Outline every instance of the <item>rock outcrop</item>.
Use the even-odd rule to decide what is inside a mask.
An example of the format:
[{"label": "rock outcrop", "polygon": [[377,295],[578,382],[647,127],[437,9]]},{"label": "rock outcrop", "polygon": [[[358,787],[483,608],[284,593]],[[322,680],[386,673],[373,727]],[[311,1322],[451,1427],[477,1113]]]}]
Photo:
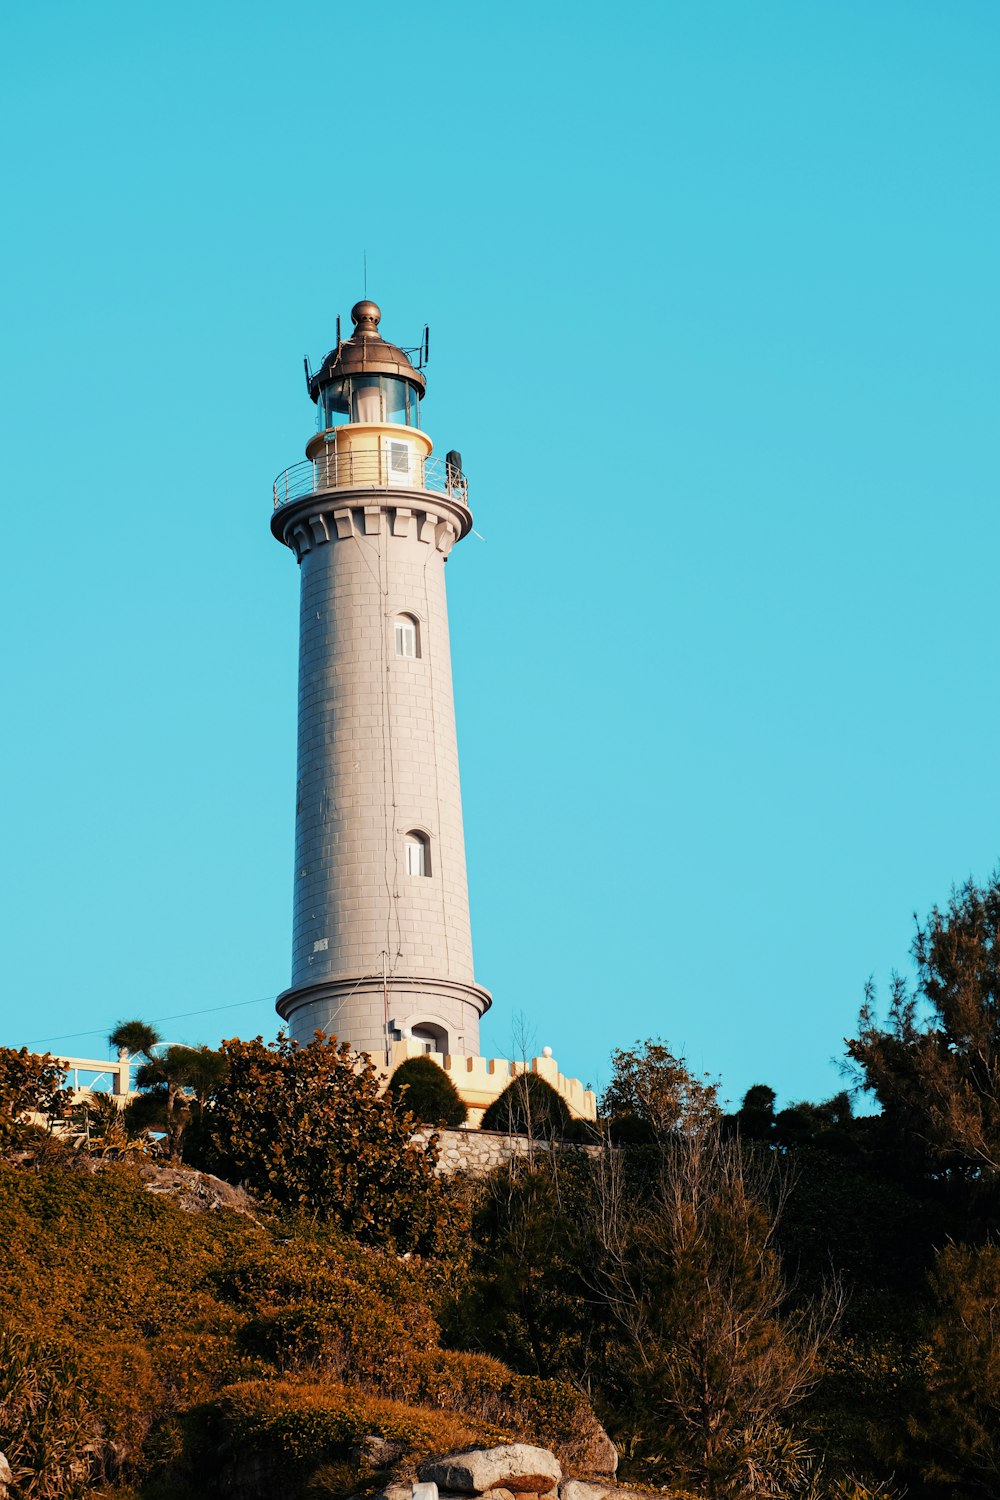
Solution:
[{"label": "rock outcrop", "polygon": [[[549,1450],[521,1443],[461,1450],[423,1463],[417,1469],[418,1483],[395,1483],[388,1486],[376,1500],[653,1500],[652,1493],[617,1486],[612,1482],[603,1483],[563,1476],[560,1463]],[[605,1435],[605,1441],[615,1459],[608,1467],[613,1470],[617,1463],[617,1453]],[[656,1500],[671,1500],[665,1491],[656,1491]]]},{"label": "rock outcrop", "polygon": [[561,1466],[550,1451],[517,1442],[490,1448],[474,1448],[419,1465],[418,1476],[422,1482],[436,1484],[440,1490],[467,1495],[482,1496],[493,1490],[504,1489],[515,1495],[548,1494],[555,1490],[562,1478]]}]

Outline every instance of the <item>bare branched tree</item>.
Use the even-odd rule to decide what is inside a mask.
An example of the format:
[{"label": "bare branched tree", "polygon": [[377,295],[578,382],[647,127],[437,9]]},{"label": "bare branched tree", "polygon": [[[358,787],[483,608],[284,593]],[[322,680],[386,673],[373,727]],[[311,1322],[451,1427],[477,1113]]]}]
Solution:
[{"label": "bare branched tree", "polygon": [[753,1460],[748,1434],[768,1428],[812,1389],[820,1369],[820,1350],[841,1317],[843,1296],[834,1282],[816,1303],[793,1304],[773,1240],[790,1184],[780,1164],[767,1154],[751,1152],[710,1125],[663,1140],[648,1156],[640,1191],[627,1151],[607,1147],[596,1164],[594,1289],[620,1331],[622,1356],[632,1373],[628,1382],[653,1425],[669,1428],[677,1438],[677,1461],[712,1495],[764,1493],[752,1475],[766,1468]]}]

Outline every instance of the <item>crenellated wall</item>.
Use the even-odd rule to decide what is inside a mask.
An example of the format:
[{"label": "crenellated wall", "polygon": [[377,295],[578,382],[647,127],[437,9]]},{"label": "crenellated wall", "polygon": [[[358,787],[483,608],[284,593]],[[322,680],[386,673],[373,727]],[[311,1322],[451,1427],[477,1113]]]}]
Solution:
[{"label": "crenellated wall", "polygon": [[402,1040],[393,1044],[391,1066],[387,1077],[408,1058],[429,1055],[449,1076],[469,1111],[469,1123],[472,1128],[477,1128],[486,1109],[505,1089],[512,1079],[527,1071],[538,1074],[558,1092],[575,1118],[595,1121],[597,1114],[597,1096],[578,1079],[563,1076],[554,1057],[544,1055],[523,1061],[473,1056],[449,1056],[434,1052],[427,1054],[421,1043],[411,1040]]}]

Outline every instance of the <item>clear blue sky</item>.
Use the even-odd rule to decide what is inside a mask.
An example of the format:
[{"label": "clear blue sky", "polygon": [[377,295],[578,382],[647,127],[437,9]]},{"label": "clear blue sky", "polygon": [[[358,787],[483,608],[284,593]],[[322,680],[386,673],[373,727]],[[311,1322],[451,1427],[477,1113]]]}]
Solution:
[{"label": "clear blue sky", "polygon": [[656,4],[346,5],[41,0],[5,8],[0,27],[0,134],[3,140],[3,613],[2,1040],[101,1055],[108,1025],[131,1014],[159,1020],[169,1041],[276,1032],[272,998],[289,981],[297,606],[295,561],[268,534],[271,477],[300,457],[313,420],[300,362],[320,359],[367,277],[389,337],[409,344],[431,323],[427,428],[466,457],[478,529],[447,566],[478,977],[496,996],[485,1049],[506,1052],[517,1012],[567,1071],[602,1084],[612,1046],[657,1033],[721,1080],[728,1097],[768,1080],[784,1098],[827,1097],[868,976],[906,963],[913,918],[969,874],[985,879],[1000,855],[997,678],[1000,12],[995,0],[665,1]]}]

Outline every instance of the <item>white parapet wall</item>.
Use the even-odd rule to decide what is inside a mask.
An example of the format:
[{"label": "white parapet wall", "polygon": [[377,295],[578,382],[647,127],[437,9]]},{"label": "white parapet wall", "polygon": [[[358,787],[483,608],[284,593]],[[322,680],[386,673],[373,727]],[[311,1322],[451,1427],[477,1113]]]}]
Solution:
[{"label": "white parapet wall", "polygon": [[45,1054],[67,1071],[65,1087],[71,1091],[74,1103],[96,1093],[108,1094],[122,1102],[132,1094],[130,1063],[128,1056],[121,1056],[113,1060],[106,1060],[69,1057],[58,1054]]},{"label": "white parapet wall", "polygon": [[448,1055],[437,1052],[428,1052],[419,1040],[405,1039],[393,1043],[391,1065],[386,1076],[390,1076],[405,1061],[412,1057],[429,1056],[450,1077],[469,1113],[468,1124],[477,1129],[486,1109],[503,1091],[512,1079],[526,1072],[532,1072],[544,1078],[562,1097],[573,1117],[593,1121],[597,1116],[597,1096],[579,1080],[562,1075],[555,1058],[545,1055],[522,1061],[474,1056]]}]

